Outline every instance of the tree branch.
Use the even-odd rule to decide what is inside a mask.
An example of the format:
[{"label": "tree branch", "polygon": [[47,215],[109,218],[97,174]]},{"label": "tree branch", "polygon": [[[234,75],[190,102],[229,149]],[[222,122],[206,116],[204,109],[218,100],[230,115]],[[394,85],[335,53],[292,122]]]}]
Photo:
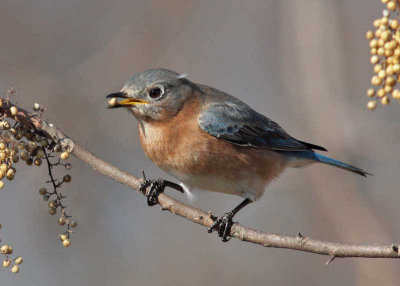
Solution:
[{"label": "tree branch", "polygon": [[[245,227],[237,223],[232,226],[230,235],[241,240],[267,247],[283,248],[330,256],[327,264],[337,257],[355,257],[378,258],[400,258],[399,244],[385,245],[351,244],[328,242],[317,240],[302,236],[300,233],[295,236],[287,236],[263,232]],[[95,171],[135,190],[139,191],[141,184],[143,180],[127,173],[99,158],[93,154],[64,134],[61,130],[50,123],[44,120],[37,114],[30,113],[17,106],[19,112],[15,117],[10,113],[10,108],[15,105],[8,101],[1,100],[0,113],[9,118],[13,119],[38,131],[60,144],[62,148],[66,149],[76,157],[91,166]],[[158,198],[159,203],[163,210],[167,210],[174,214],[182,217],[208,228],[212,225],[214,217],[210,214],[182,203],[170,197],[163,193],[161,193]]]}]

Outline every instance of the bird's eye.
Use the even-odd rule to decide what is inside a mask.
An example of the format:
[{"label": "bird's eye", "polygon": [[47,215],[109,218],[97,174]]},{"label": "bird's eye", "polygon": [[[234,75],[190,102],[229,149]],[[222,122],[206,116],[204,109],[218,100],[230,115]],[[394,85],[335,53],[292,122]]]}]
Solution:
[{"label": "bird's eye", "polygon": [[163,90],[159,87],[155,87],[151,89],[150,89],[148,93],[149,97],[153,99],[157,99],[161,98],[163,94]]}]

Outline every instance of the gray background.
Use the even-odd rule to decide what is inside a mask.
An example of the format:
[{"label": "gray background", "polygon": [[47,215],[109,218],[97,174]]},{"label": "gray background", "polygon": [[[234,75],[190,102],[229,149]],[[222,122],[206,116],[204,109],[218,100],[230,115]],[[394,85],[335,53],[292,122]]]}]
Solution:
[{"label": "gray background", "polygon": [[[36,101],[47,105],[46,117],[102,158],[137,176],[142,168],[152,177],[167,177],[145,157],[139,145],[135,121],[128,113],[107,110],[104,95],[118,90],[132,74],[153,67],[163,67],[189,74],[189,79],[217,87],[246,101],[258,111],[277,121],[293,136],[326,147],[330,155],[373,172],[375,176],[366,179],[341,170],[319,165],[299,170],[291,169],[270,185],[264,197],[240,213],[237,219],[246,226],[282,234],[295,234],[300,231],[305,235],[324,240],[350,242],[391,243],[399,240],[400,195],[398,191],[400,112],[397,102],[373,112],[366,110],[366,91],[372,74],[365,32],[372,27],[372,21],[381,14],[383,6],[377,0],[191,1],[108,1],[0,0],[0,89],[3,94],[12,86],[19,90],[15,101],[28,108]],[[325,257],[287,250],[267,249],[234,240],[224,245],[214,234],[207,234],[205,229],[168,213],[162,213],[158,207],[147,208],[144,197],[92,171],[73,158],[72,183],[65,188],[70,209],[80,222],[70,248],[65,249],[56,236],[61,230],[37,192],[47,179],[46,168],[18,166],[16,181],[7,184],[0,194],[1,238],[13,246],[17,255],[22,255],[25,260],[17,277],[7,270],[0,271],[0,285],[293,285],[399,285],[398,260],[338,259],[326,268]],[[241,199],[232,196],[198,192],[195,206],[221,214],[236,205]]]}]

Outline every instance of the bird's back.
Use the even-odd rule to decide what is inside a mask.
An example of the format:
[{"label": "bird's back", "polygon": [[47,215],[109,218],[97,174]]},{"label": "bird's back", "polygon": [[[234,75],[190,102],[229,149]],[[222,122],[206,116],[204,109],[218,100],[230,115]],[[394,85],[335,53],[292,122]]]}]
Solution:
[{"label": "bird's back", "polygon": [[198,85],[200,91],[203,96],[201,98],[203,102],[203,112],[200,116],[199,121],[200,127],[211,135],[237,145],[258,147],[278,151],[300,151],[319,150],[326,151],[326,149],[320,146],[298,140],[289,135],[284,129],[275,122],[263,115],[259,113],[240,100],[226,93],[211,87],[203,85]]}]

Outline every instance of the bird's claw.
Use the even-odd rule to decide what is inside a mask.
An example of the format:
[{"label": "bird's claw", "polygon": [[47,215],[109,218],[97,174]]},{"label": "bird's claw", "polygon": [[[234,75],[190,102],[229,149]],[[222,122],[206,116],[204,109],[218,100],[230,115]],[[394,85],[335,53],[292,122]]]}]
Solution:
[{"label": "bird's claw", "polygon": [[166,187],[165,181],[161,179],[156,179],[158,180],[145,180],[142,184],[140,188],[140,191],[145,192],[147,188],[149,188],[148,192],[146,192],[147,201],[147,205],[149,206],[153,206],[159,203],[158,201],[158,197],[160,193],[164,192],[165,187]]},{"label": "bird's claw", "polygon": [[232,218],[234,214],[230,212],[226,213],[225,213],[222,217],[218,217],[211,226],[212,227],[208,228],[208,232],[210,233],[215,229],[219,230],[218,231],[218,235],[224,243],[230,240],[231,238],[230,234],[231,228],[233,224]]},{"label": "bird's claw", "polygon": [[[151,180],[146,180],[145,176],[144,175],[144,180],[139,189],[139,191],[145,194],[147,198],[147,202],[148,206],[153,206],[159,203],[158,201],[158,197],[160,193],[163,193],[165,188],[168,187],[172,188],[182,193],[184,192],[182,187],[179,185],[175,183],[165,180],[161,179]],[[148,192],[146,190],[149,188]]]}]

